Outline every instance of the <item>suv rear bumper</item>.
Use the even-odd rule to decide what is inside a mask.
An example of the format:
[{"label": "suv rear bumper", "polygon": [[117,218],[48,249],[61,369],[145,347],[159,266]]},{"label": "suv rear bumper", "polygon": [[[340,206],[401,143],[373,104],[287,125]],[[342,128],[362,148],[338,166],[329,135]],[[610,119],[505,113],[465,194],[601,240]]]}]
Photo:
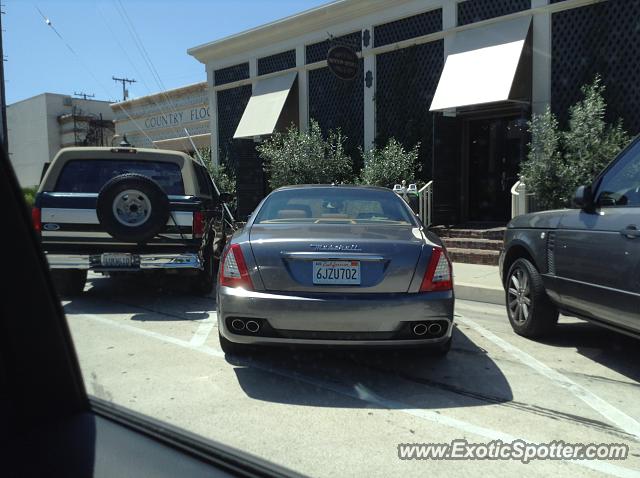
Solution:
[{"label": "suv rear bumper", "polygon": [[197,253],[169,253],[147,254],[130,254],[139,259],[134,267],[103,267],[100,263],[100,254],[57,254],[46,254],[49,265],[51,269],[78,269],[104,271],[136,271],[140,270],[177,269],[203,269],[202,262]]}]

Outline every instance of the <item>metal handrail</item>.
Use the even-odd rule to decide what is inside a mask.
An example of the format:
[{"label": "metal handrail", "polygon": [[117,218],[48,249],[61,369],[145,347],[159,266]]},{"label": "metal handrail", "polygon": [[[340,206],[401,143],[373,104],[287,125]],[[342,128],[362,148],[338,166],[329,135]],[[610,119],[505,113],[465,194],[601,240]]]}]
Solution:
[{"label": "metal handrail", "polygon": [[425,226],[430,226],[432,223],[433,193],[433,185],[434,181],[432,179],[424,186],[418,191],[419,207],[419,214],[420,218]]}]

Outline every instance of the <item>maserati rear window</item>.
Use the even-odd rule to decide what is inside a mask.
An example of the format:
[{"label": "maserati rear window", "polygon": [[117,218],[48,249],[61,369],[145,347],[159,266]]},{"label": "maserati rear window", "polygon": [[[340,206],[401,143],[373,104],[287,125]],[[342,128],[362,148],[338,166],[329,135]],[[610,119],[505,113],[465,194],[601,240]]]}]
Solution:
[{"label": "maserati rear window", "polygon": [[122,174],[133,173],[142,175],[150,178],[157,182],[167,195],[184,195],[184,186],[180,167],[177,163],[158,161],[121,160],[97,160],[77,160],[69,161],[62,169],[55,188],[55,192],[97,193],[111,179]]},{"label": "maserati rear window", "polygon": [[412,220],[407,208],[399,197],[390,191],[367,189],[344,189],[332,187],[324,188],[293,189],[280,191],[273,194],[266,200],[259,212],[256,221],[258,223],[378,223],[412,224]]}]

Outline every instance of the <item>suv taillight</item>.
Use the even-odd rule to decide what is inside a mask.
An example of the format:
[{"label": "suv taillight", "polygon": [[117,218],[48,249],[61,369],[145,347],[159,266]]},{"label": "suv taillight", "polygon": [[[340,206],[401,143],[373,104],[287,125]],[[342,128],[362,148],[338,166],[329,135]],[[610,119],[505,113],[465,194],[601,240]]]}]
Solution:
[{"label": "suv taillight", "polygon": [[248,290],[252,290],[253,286],[240,245],[233,243],[227,250],[223,258],[221,266],[219,269],[219,283],[221,286],[234,287],[241,287]]},{"label": "suv taillight", "polygon": [[433,247],[431,257],[425,274],[420,288],[420,292],[452,290],[453,286],[453,280],[451,263],[445,251],[439,247]]},{"label": "suv taillight", "polygon": [[194,238],[202,238],[204,234],[205,224],[205,216],[203,212],[197,211],[193,213],[192,232]]},{"label": "suv taillight", "polygon": [[37,207],[33,207],[32,210],[32,222],[34,229],[37,233],[40,233],[42,229],[41,218],[41,209]]}]

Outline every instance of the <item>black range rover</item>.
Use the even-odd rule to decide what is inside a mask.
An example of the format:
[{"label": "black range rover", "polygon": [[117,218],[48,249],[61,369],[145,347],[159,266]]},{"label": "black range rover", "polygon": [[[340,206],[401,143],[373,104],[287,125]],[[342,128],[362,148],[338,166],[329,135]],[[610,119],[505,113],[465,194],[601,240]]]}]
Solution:
[{"label": "black range rover", "polygon": [[199,293],[211,293],[215,280],[219,255],[224,243],[224,220],[218,195],[206,168],[186,154],[174,151],[126,147],[112,148],[82,148],[63,148],[55,157],[43,178],[36,197],[32,214],[34,226],[39,233],[58,291],[64,296],[79,294],[84,288],[88,270],[111,273],[160,271],[178,273],[188,276],[192,289]]},{"label": "black range rover", "polygon": [[515,217],[507,226],[503,251],[500,257],[500,271],[505,289],[508,318],[515,332],[526,337],[536,337],[551,332],[560,313],[584,319],[640,338],[640,139],[636,138],[599,176],[592,185],[579,187],[575,196],[576,208],[535,213]]}]

